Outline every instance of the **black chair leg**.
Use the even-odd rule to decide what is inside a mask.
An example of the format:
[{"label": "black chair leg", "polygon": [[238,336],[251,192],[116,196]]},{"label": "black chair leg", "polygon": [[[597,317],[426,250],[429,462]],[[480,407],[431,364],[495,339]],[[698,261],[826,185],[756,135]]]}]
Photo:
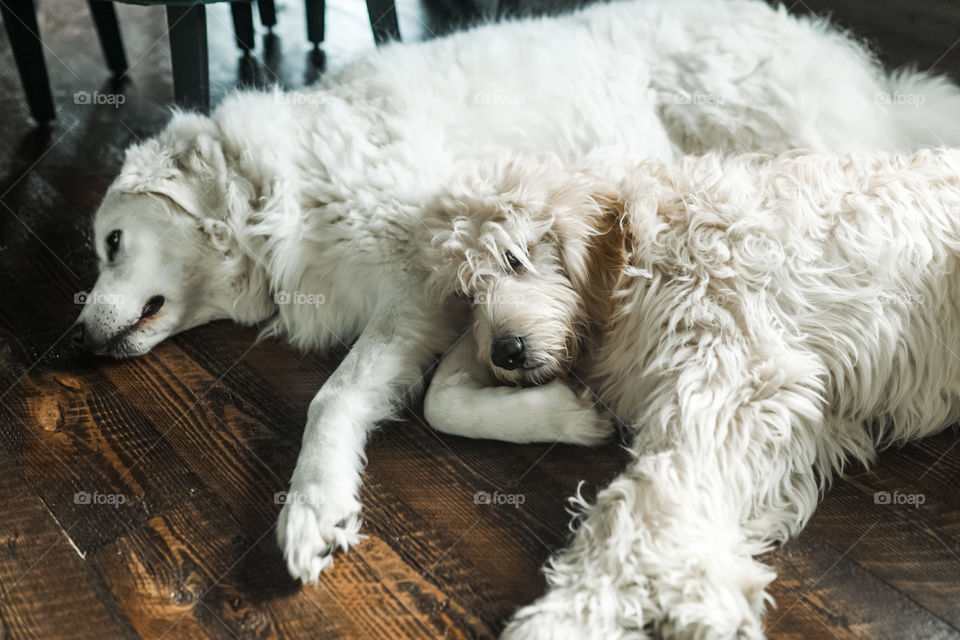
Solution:
[{"label": "black chair leg", "polygon": [[269,28],[271,28],[276,25],[276,12],[274,0],[257,0],[258,9],[262,26]]},{"label": "black chair leg", "polygon": [[199,110],[205,113],[209,111],[209,73],[205,8],[201,3],[192,5],[166,5],[174,85],[175,100],[180,106]]},{"label": "black chair leg", "polygon": [[128,66],[118,25],[115,9],[113,3],[94,0],[87,0],[108,68],[118,77],[123,75],[127,70]]},{"label": "black chair leg", "polygon": [[400,40],[400,35],[396,7],[394,0],[366,0],[369,17],[375,41],[379,45],[391,40]]},{"label": "black chair leg", "polygon": [[324,41],[324,22],[325,4],[324,0],[305,0],[306,10],[307,34],[308,40],[316,46],[318,46]]},{"label": "black chair leg", "polygon": [[33,0],[3,0],[0,4],[0,9],[29,107],[33,117],[39,124],[55,119],[55,114],[49,80],[43,53]]},{"label": "black chair leg", "polygon": [[251,51],[254,47],[254,30],[252,14],[252,8],[250,2],[237,1],[230,3],[237,46],[245,52]]}]

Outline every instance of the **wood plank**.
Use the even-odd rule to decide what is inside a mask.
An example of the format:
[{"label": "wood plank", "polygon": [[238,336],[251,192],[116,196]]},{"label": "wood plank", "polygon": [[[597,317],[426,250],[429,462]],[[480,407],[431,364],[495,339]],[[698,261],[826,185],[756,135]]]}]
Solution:
[{"label": "wood plank", "polygon": [[[149,517],[188,497],[202,485],[165,442],[154,425],[118,394],[100,368],[82,375],[53,371],[25,377],[5,402],[9,416],[13,416],[0,431],[0,446],[8,451],[21,471],[58,521],[70,523],[69,536],[80,552],[85,554],[114,539]],[[105,366],[128,370],[139,365],[131,363],[116,363]]]},{"label": "wood plank", "polygon": [[[960,609],[956,606],[960,599],[960,512],[953,510],[935,494],[925,494],[908,485],[904,485],[883,466],[879,465],[874,472],[865,472],[838,484],[808,527],[812,534],[837,546],[850,548],[847,557],[960,632]],[[906,497],[923,496],[924,504],[917,506],[902,504],[877,504],[875,496],[880,492]],[[869,529],[871,533],[860,540],[858,532]]]},{"label": "wood plank", "polygon": [[893,640],[952,640],[958,636],[955,629],[875,576],[852,559],[858,548],[875,534],[877,528],[870,526],[849,530],[858,537],[849,545],[815,536],[816,527],[765,558],[780,576],[770,590],[778,606],[768,614],[766,624],[768,636],[773,640],[807,640],[818,638]]},{"label": "wood plank", "polygon": [[136,638],[132,627],[97,576],[88,569],[67,535],[27,482],[18,473],[12,459],[0,449],[0,492],[4,514],[0,521],[0,637],[13,639],[62,638],[98,640],[105,638]]},{"label": "wood plank", "polygon": [[430,638],[459,630],[476,628],[475,638],[484,633],[482,624],[434,586],[417,584],[417,574],[376,537],[363,542],[354,553],[339,558],[334,568],[322,575],[319,586],[298,588],[287,575],[273,539],[274,527],[252,533],[231,519],[224,519],[224,506],[209,493],[139,526],[131,534],[97,551],[93,559],[144,638],[246,637],[267,638],[304,637],[340,638],[375,637]]}]

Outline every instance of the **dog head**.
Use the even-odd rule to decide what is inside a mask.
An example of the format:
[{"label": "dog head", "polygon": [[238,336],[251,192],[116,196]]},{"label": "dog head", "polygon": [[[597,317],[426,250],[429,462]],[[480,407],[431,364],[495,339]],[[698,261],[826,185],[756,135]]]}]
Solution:
[{"label": "dog head", "polygon": [[614,188],[589,176],[562,172],[556,165],[538,160],[512,159],[476,172],[427,209],[422,258],[433,288],[442,296],[460,294],[471,300],[478,356],[503,382],[536,385],[566,373],[580,355],[593,328],[607,321],[612,308],[612,296],[625,260],[624,236],[620,224],[622,209]]},{"label": "dog head", "polygon": [[216,125],[209,118],[179,113],[159,136],[128,150],[121,172],[113,182],[95,216],[93,231],[100,272],[93,289],[76,297],[83,307],[76,324],[74,341],[94,353],[123,357],[143,354],[170,335],[219,318],[243,316],[239,320],[256,321],[272,314],[268,299],[252,303],[242,299],[248,293],[239,278],[237,242],[231,227],[231,207],[253,198],[252,189],[230,175],[218,137]]}]

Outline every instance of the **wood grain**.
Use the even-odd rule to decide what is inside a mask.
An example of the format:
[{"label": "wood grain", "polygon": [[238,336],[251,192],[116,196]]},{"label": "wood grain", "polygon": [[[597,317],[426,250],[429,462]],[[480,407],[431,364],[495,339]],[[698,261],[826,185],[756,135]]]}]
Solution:
[{"label": "wood grain", "polygon": [[[50,130],[33,130],[26,117],[7,42],[0,36],[0,353],[0,638],[335,639],[494,638],[512,612],[543,593],[541,565],[567,538],[566,500],[582,482],[590,497],[622,468],[626,455],[614,445],[593,450],[562,446],[520,446],[451,437],[428,430],[416,405],[373,434],[362,494],[366,539],[325,573],[317,586],[301,587],[289,578],[274,540],[278,501],[294,466],[308,403],[346,351],[303,354],[273,340],[255,344],[256,330],[219,322],[179,335],[142,358],[119,362],[77,356],[62,339],[79,310],[73,295],[92,284],[96,266],[89,244],[89,219],[130,143],[154,132],[166,119],[171,90],[162,7],[118,6],[130,61],[132,82],[120,88],[127,100],[117,109],[93,109],[70,100],[75,91],[111,90],[83,0],[42,3],[40,19],[60,116]],[[835,483],[804,533],[766,558],[779,574],[768,622],[771,639],[960,639],[960,452],[955,429],[883,454],[872,470],[853,469]],[[913,3],[804,0],[791,10],[832,11],[840,22],[873,41],[885,62],[917,65],[960,77],[960,15],[955,4],[941,0]],[[229,10],[223,3],[209,7],[212,97],[215,102],[243,78],[299,86],[316,72],[314,55],[299,55],[304,29],[301,11],[281,11],[271,46],[284,45],[268,71],[259,40],[255,58],[240,61],[229,31]],[[335,0],[328,3],[327,56],[343,57],[372,43],[363,3]],[[459,16],[423,10],[415,1],[401,0],[398,10],[405,39],[449,28]],[[523,496],[517,507],[476,503],[478,491]],[[875,503],[879,491],[924,497],[919,507]]]}]

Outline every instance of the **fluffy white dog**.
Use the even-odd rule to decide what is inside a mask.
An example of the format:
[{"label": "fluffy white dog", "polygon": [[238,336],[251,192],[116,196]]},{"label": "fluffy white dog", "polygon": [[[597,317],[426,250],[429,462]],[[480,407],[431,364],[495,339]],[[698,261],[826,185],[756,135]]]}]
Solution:
[{"label": "fluffy white dog", "polygon": [[[862,48],[820,22],[793,18],[760,2],[625,2],[597,6],[563,17],[486,26],[431,42],[388,46],[326,77],[319,86],[300,93],[241,93],[228,98],[210,118],[180,113],[158,137],[131,148],[95,219],[94,232],[102,272],[79,319],[79,341],[95,352],[124,357],[144,353],[169,335],[215,319],[228,318],[246,324],[267,322],[266,334],[281,335],[303,349],[355,342],[351,351],[310,404],[301,452],[279,521],[278,537],[292,575],[311,582],[330,564],[332,551],[356,541],[361,507],[358,498],[366,435],[405,395],[419,388],[422,373],[456,337],[451,313],[428,303],[413,254],[422,207],[459,173],[458,165],[511,151],[553,153],[570,165],[607,158],[639,160],[705,150],[915,148],[944,141],[960,143],[960,90],[944,80],[905,73],[887,78]],[[526,436],[593,441],[603,426],[597,423],[579,433],[546,429]],[[574,398],[567,405],[584,413],[583,403]]]},{"label": "fluffy white dog", "polygon": [[[848,459],[871,463],[879,446],[932,434],[960,418],[960,184],[960,151],[926,151],[913,155],[866,153],[840,156],[791,152],[772,159],[760,156],[686,158],[674,167],[652,162],[637,167],[619,186],[527,161],[503,163],[468,180],[436,204],[421,239],[425,268],[432,268],[431,284],[443,295],[464,294],[474,299],[476,357],[502,382],[530,385],[561,376],[580,381],[593,393],[599,409],[630,429],[634,457],[623,474],[584,509],[572,544],[549,562],[547,596],[520,611],[505,635],[511,638],[644,638],[651,632],[670,638],[761,638],[766,588],[775,574],[753,558],[802,528],[814,510],[820,490]],[[510,391],[469,420],[511,421],[533,388]],[[457,428],[456,406],[446,396],[466,393],[442,379],[427,401],[446,407],[441,416]],[[554,406],[537,407],[549,416]]]}]

